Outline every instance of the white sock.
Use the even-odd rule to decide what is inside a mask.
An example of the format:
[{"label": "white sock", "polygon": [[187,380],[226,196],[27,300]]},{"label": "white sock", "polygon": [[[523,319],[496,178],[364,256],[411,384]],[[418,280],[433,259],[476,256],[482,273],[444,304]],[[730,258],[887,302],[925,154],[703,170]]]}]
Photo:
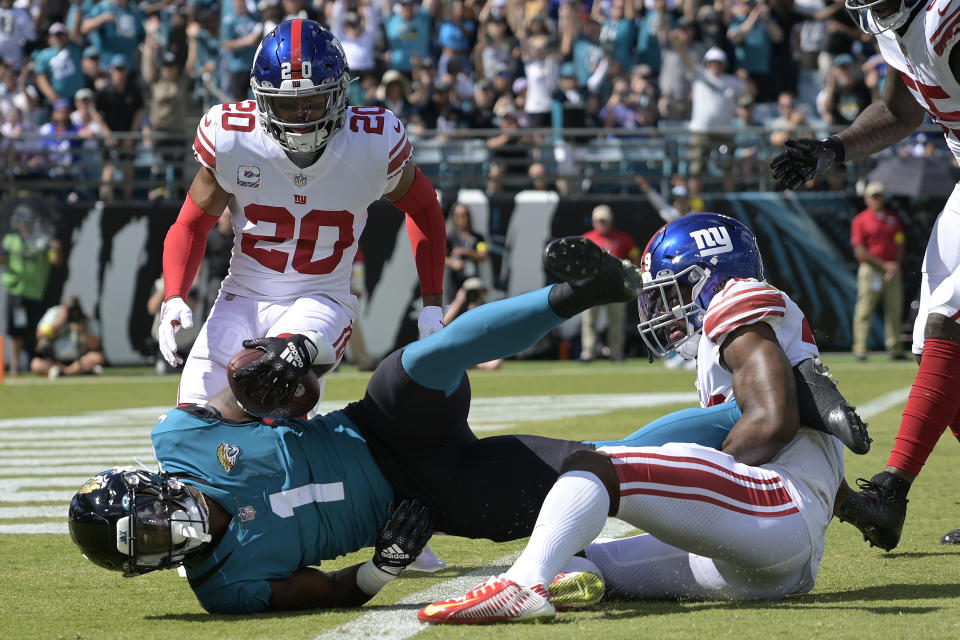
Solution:
[{"label": "white sock", "polygon": [[561,475],[544,500],[529,542],[516,562],[505,574],[507,578],[523,586],[548,585],[574,554],[583,549],[600,533],[605,523],[609,507],[609,496],[605,487],[596,475],[585,471],[572,471]]}]

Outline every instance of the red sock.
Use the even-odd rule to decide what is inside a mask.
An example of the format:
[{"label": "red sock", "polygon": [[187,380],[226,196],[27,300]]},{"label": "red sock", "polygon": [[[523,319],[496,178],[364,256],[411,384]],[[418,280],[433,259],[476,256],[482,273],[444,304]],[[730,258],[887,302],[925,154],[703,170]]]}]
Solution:
[{"label": "red sock", "polygon": [[912,474],[917,475],[942,434],[960,412],[960,343],[939,339],[926,339],[919,370],[915,378],[888,463],[892,466]]}]

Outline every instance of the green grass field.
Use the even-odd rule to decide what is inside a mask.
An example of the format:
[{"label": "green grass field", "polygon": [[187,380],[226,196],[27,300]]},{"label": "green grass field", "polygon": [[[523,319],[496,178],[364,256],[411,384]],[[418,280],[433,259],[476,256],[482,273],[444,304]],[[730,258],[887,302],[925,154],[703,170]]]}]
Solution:
[{"label": "green grass field", "polygon": [[[0,391],[0,638],[145,638],[447,638],[631,638],[960,638],[960,549],[939,544],[941,534],[960,525],[957,485],[960,451],[947,435],[911,493],[909,515],[900,546],[890,554],[866,547],[855,528],[833,521],[815,591],[774,603],[605,602],[592,611],[560,613],[553,624],[463,628],[425,628],[415,622],[416,609],[429,601],[461,594],[469,584],[501,569],[483,570],[520,549],[523,541],[503,545],[443,536],[434,537],[433,548],[450,566],[440,574],[409,574],[389,585],[363,609],[244,617],[214,616],[203,613],[184,580],[171,571],[125,580],[84,560],[65,533],[20,533],[29,530],[65,531],[65,505],[84,477],[140,454],[151,461],[148,438],[152,412],[135,409],[171,405],[175,397],[176,377],[152,377],[144,370],[123,370],[120,375],[50,381],[33,378],[9,379]],[[486,432],[524,432],[572,439],[617,438],[667,411],[693,405],[693,401],[644,408],[628,406],[584,416],[565,408],[563,396],[584,395],[583,405],[597,402],[590,394],[632,394],[648,392],[693,392],[692,373],[636,361],[621,365],[562,363],[507,363],[502,371],[471,373],[475,407],[486,412],[471,422]],[[909,362],[892,363],[878,357],[862,365],[843,355],[826,358],[847,397],[868,414],[874,450],[864,457],[847,456],[846,478],[868,477],[883,467],[895,434],[905,394],[917,367]],[[349,401],[361,395],[367,376],[349,370],[330,376],[324,401]],[[510,419],[504,396],[542,396],[521,404],[552,407],[556,410]],[[331,569],[366,560],[370,552],[362,551],[324,566]],[[571,408],[580,400],[568,397]]]}]

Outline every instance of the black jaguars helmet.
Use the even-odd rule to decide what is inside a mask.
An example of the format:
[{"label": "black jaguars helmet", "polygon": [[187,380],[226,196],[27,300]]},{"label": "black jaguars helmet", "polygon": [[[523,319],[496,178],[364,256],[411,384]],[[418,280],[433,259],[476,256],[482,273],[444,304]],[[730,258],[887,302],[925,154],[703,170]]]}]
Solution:
[{"label": "black jaguars helmet", "polygon": [[169,474],[152,472],[148,470],[115,468],[100,473],[86,481],[72,499],[68,514],[68,521],[71,537],[86,558],[104,568],[122,572],[127,577],[178,566],[203,551],[211,540],[208,509],[200,505],[185,485]]}]

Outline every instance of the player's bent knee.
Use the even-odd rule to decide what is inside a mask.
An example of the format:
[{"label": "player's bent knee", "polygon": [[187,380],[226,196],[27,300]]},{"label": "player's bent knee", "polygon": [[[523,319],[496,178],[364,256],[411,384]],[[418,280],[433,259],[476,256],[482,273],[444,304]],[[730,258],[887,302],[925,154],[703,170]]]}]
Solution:
[{"label": "player's bent knee", "polygon": [[593,474],[601,481],[609,494],[610,504],[608,515],[613,516],[619,511],[619,501],[620,497],[619,488],[620,483],[614,466],[608,455],[590,450],[577,450],[566,457],[561,466],[561,474],[573,471],[585,471]]},{"label": "player's bent knee", "polygon": [[939,339],[953,342],[960,343],[960,325],[949,317],[938,313],[930,313],[925,324],[924,335],[924,339]]}]

